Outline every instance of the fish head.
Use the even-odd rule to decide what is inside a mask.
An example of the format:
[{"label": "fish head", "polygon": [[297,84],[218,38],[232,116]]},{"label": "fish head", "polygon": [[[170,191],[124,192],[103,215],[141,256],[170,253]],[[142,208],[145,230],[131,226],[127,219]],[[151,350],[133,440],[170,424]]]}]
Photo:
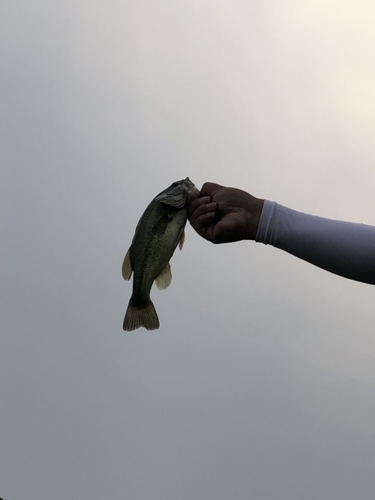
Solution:
[{"label": "fish head", "polygon": [[173,183],[167,188],[158,195],[156,196],[155,200],[169,206],[173,207],[177,209],[183,208],[186,204],[186,199],[189,192],[195,192],[199,195],[199,191],[187,176],[187,179],[180,180]]}]

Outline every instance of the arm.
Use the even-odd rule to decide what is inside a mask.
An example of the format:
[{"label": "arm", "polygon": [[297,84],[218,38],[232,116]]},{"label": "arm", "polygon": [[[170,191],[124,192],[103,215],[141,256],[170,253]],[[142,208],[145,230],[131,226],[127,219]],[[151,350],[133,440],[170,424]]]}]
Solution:
[{"label": "arm", "polygon": [[266,244],[270,244],[323,269],[347,278],[366,283],[375,284],[375,227],[363,224],[334,220],[307,214],[293,210],[266,199],[256,235],[256,241]]},{"label": "arm", "polygon": [[201,189],[201,198],[189,199],[189,218],[192,226],[202,237],[214,243],[232,242],[247,239],[274,246],[323,269],[347,278],[375,285],[375,227],[367,225],[328,219],[299,212],[270,201],[256,198],[246,192],[233,188],[228,188],[207,182]]}]

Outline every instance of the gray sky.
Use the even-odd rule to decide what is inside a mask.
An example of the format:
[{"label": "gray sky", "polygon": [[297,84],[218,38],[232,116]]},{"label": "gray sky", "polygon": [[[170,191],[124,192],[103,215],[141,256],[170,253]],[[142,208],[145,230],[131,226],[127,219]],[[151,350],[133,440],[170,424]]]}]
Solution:
[{"label": "gray sky", "polygon": [[159,331],[124,333],[121,326],[132,286],[121,279],[121,265],[141,213],[152,198],[173,181],[189,176],[199,187],[207,180],[234,186],[302,211],[329,217],[375,224],[375,132],[375,6],[367,0],[243,1],[204,0],[68,1],[17,0],[0,5],[1,67],[1,256],[0,433],[0,496],[6,500],[22,499],[241,500],[373,500],[375,488],[375,288],[336,277],[275,249],[251,242],[214,246],[204,241],[187,226],[185,247],[172,258],[173,283],[167,291],[151,293],[162,325]]}]

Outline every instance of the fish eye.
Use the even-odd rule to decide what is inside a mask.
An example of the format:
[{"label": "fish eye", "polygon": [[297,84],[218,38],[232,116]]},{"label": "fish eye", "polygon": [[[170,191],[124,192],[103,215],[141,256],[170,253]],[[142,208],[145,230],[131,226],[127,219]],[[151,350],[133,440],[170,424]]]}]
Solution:
[{"label": "fish eye", "polygon": [[172,187],[177,187],[178,186],[178,182],[173,182],[171,186]]}]

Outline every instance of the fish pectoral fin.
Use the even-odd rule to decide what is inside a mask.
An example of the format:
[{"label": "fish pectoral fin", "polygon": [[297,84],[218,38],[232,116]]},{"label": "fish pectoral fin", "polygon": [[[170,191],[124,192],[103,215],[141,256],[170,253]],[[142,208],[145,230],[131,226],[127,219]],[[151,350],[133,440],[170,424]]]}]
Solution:
[{"label": "fish pectoral fin", "polygon": [[179,243],[179,249],[182,250],[185,239],[185,232],[183,229],[182,233]]},{"label": "fish pectoral fin", "polygon": [[125,280],[129,280],[131,277],[133,270],[130,259],[130,247],[127,252],[123,262],[122,269],[122,275]]},{"label": "fish pectoral fin", "polygon": [[156,287],[160,290],[166,289],[170,284],[172,280],[171,267],[169,263],[167,265],[162,272],[155,280]]}]

